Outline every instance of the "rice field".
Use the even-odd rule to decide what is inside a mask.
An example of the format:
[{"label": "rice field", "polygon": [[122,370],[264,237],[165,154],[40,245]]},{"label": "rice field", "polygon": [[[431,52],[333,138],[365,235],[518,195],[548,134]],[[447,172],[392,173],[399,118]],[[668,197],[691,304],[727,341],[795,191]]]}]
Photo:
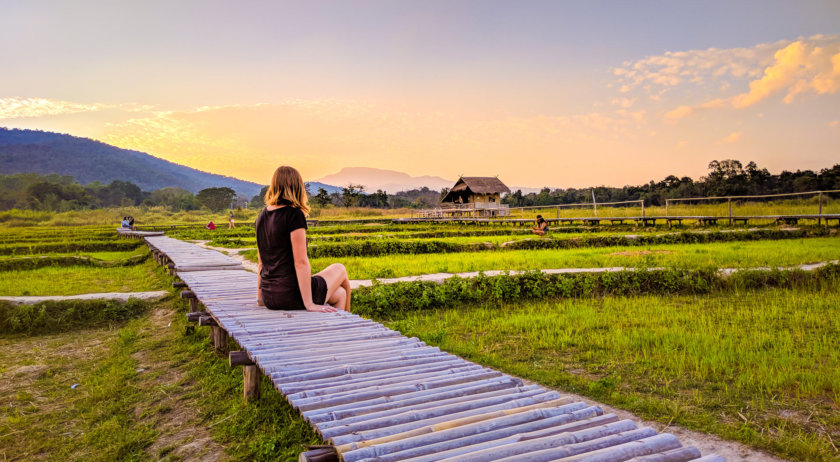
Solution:
[{"label": "rice field", "polygon": [[[613,296],[570,299],[547,297],[509,302],[459,303],[437,310],[379,312],[370,315],[405,333],[472,360],[558,389],[576,392],[654,420],[708,432],[797,460],[837,460],[840,456],[835,446],[840,439],[840,343],[840,288],[835,278],[817,285],[790,289],[724,289],[701,296]],[[703,269],[792,266],[840,259],[840,239],[836,228],[801,226],[795,235],[776,227],[694,229],[638,228],[623,226],[557,228],[548,238],[537,238],[522,228],[436,224],[395,225],[386,220],[309,228],[310,251],[395,243],[394,249],[378,255],[310,258],[315,271],[337,261],[344,263],[353,279],[386,278],[442,272],[610,267]],[[22,258],[55,258],[58,263],[34,269],[0,270],[0,295],[61,295],[91,292],[156,290],[168,288],[171,280],[151,259],[141,259],[148,251],[136,241],[117,239],[112,226],[0,227],[0,266]],[[228,418],[211,435],[233,460],[274,460],[296,454],[302,442],[314,442],[306,426],[273,395],[254,407],[261,417],[259,423],[240,416],[240,405],[220,405],[214,397],[201,393],[200,407],[215,410],[202,425]],[[141,446],[158,438],[143,421],[125,423],[135,442],[124,443],[110,437],[91,421],[80,426],[96,432],[99,442],[83,439],[81,451],[57,440],[42,445],[28,438],[27,455],[41,446],[57,448],[63,454],[91,454],[97,446],[117,455],[124,444],[136,444],[126,453],[164,459],[171,448],[149,455]],[[166,234],[188,240],[202,240],[255,260],[253,227],[241,226],[236,229],[208,231],[198,227],[173,229]],[[232,395],[226,402],[236,402],[240,379],[221,363],[211,367],[181,359],[190,382]],[[50,442],[47,430],[25,412],[14,419]],[[206,348],[206,339],[191,337],[164,343],[194,349]],[[629,234],[642,241],[663,236],[673,241],[653,244],[616,245]],[[295,431],[279,432],[272,425],[271,412],[283,412],[282,421]],[[85,257],[113,267],[69,263],[61,257]],[[150,329],[151,317],[145,317],[122,330]],[[134,362],[125,360],[124,346],[117,361],[128,375]],[[413,253],[410,249],[427,248],[433,244],[452,251]],[[58,425],[73,412],[50,412],[53,424]],[[689,242],[697,236],[716,235],[720,242]],[[570,248],[537,248],[542,243],[570,243]],[[0,452],[13,441],[0,429]],[[127,396],[132,403],[144,400],[147,395],[133,392]],[[97,418],[86,403],[81,420]],[[123,346],[112,330],[100,334]],[[247,436],[266,445],[238,442]],[[112,353],[102,350],[107,364]]]}]

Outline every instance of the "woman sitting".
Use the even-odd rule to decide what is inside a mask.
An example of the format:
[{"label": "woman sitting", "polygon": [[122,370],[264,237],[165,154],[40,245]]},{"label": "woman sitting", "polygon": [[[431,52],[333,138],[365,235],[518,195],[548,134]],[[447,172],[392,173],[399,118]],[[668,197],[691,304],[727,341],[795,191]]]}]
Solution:
[{"label": "woman sitting", "polygon": [[295,168],[281,165],[275,172],[264,198],[266,207],[259,213],[255,224],[257,240],[259,268],[258,291],[258,304],[274,310],[306,310],[319,312],[350,311],[351,293],[350,283],[345,267],[341,264],[333,264],[313,276],[307,255],[306,232],[307,227],[306,216],[309,211],[303,178]]},{"label": "woman sitting", "polygon": [[537,226],[531,228],[533,233],[542,236],[546,234],[549,230],[547,221],[541,215],[537,215],[536,222]]}]

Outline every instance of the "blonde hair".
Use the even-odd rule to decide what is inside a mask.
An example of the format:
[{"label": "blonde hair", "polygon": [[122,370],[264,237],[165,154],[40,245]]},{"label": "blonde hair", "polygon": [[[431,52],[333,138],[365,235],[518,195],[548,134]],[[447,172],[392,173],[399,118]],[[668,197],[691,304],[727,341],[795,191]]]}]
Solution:
[{"label": "blonde hair", "polygon": [[304,183],[301,175],[295,168],[287,166],[280,166],[275,171],[264,198],[264,202],[266,206],[273,205],[281,205],[280,202],[283,201],[294,207],[299,208],[304,214],[308,216],[310,210]]}]

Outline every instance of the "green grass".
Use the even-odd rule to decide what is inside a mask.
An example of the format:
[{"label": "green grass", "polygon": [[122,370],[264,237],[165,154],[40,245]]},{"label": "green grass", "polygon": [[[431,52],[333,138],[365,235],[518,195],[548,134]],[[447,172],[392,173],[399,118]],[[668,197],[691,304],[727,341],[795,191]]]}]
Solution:
[{"label": "green grass", "polygon": [[839,456],[828,438],[840,439],[840,294],[836,288],[827,291],[773,290],[694,297],[610,297],[601,299],[529,302],[393,314],[389,326],[467,358],[546,385],[580,393],[655,420],[707,431],[800,460],[830,460]]},{"label": "green grass", "polygon": [[114,460],[193,460],[294,461],[305,445],[323,443],[264,377],[261,400],[247,406],[242,401],[242,368],[229,368],[226,359],[212,353],[204,327],[190,335],[184,335],[186,302],[173,297],[159,303],[136,319],[110,327],[34,336],[0,334],[0,401],[0,452],[5,460],[109,461]]},{"label": "green grass", "polygon": [[0,295],[11,296],[71,295],[104,292],[131,292],[161,290],[167,288],[167,277],[161,267],[151,259],[140,265],[109,268],[80,266],[64,267],[49,267],[32,270],[14,271],[7,271],[0,273],[4,283],[0,286]]},{"label": "green grass", "polygon": [[[396,277],[443,272],[455,273],[461,272],[497,270],[526,270],[556,268],[584,268],[626,266],[695,268],[712,266],[722,268],[773,266],[788,266],[840,259],[840,241],[836,238],[810,238],[775,241],[724,242],[700,244],[680,244],[599,248],[531,250],[511,250],[462,253],[409,255],[390,255],[375,257],[312,258],[311,262],[314,271],[319,271],[338,260],[346,266],[351,277],[355,279]],[[256,250],[241,252],[246,258],[256,261]]]}]

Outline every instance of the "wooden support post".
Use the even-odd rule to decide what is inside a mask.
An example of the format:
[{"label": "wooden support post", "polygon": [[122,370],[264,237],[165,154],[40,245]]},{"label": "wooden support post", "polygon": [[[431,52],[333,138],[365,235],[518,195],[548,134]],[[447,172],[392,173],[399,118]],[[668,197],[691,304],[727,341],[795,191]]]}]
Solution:
[{"label": "wooden support post", "polygon": [[310,447],[307,451],[300,454],[299,457],[299,462],[337,462],[340,460],[334,447],[330,446],[322,446],[318,447]]},{"label": "wooden support post", "polygon": [[211,333],[213,337],[213,342],[216,352],[222,355],[227,354],[229,350],[228,345],[228,335],[227,331],[223,328],[218,326],[212,326],[211,329]]},{"label": "wooden support post", "polygon": [[175,269],[175,264],[171,262],[167,264],[168,271],[170,276],[175,276],[176,272]]},{"label": "wooden support post", "polygon": [[731,198],[728,198],[728,209],[729,221],[729,225],[731,226],[733,225],[732,216],[732,207]]},{"label": "wooden support post", "polygon": [[[821,221],[822,216],[822,212],[823,208],[822,203],[822,198],[823,194],[821,190],[819,193],[819,201],[818,220],[818,226],[821,225],[822,219]],[[826,220],[826,224],[827,226],[827,222]]]},{"label": "wooden support post", "polygon": [[666,199],[666,205],[665,216],[668,217],[669,217],[669,199]]},{"label": "wooden support post", "polygon": [[199,320],[202,316],[206,316],[205,312],[198,311],[196,312],[191,312],[186,315],[188,323],[189,322],[198,322]]},{"label": "wooden support post", "polygon": [[247,352],[243,351],[231,351],[229,354],[229,363],[230,367],[241,366],[245,366],[254,365],[253,361],[252,361]]},{"label": "wooden support post", "polygon": [[645,216],[645,209],[644,200],[641,200],[641,213],[643,219]]},{"label": "wooden support post", "polygon": [[184,288],[188,287],[186,283],[182,281],[176,281],[172,283],[172,287],[175,288]]},{"label": "wooden support post", "polygon": [[244,390],[243,390],[245,402],[249,403],[259,398],[260,394],[260,371],[256,365],[248,365],[243,367],[244,386]]},{"label": "wooden support post", "polygon": [[198,306],[198,302],[197,298],[194,293],[190,290],[184,290],[180,292],[181,299],[189,299],[190,308],[191,312],[199,311]]}]

